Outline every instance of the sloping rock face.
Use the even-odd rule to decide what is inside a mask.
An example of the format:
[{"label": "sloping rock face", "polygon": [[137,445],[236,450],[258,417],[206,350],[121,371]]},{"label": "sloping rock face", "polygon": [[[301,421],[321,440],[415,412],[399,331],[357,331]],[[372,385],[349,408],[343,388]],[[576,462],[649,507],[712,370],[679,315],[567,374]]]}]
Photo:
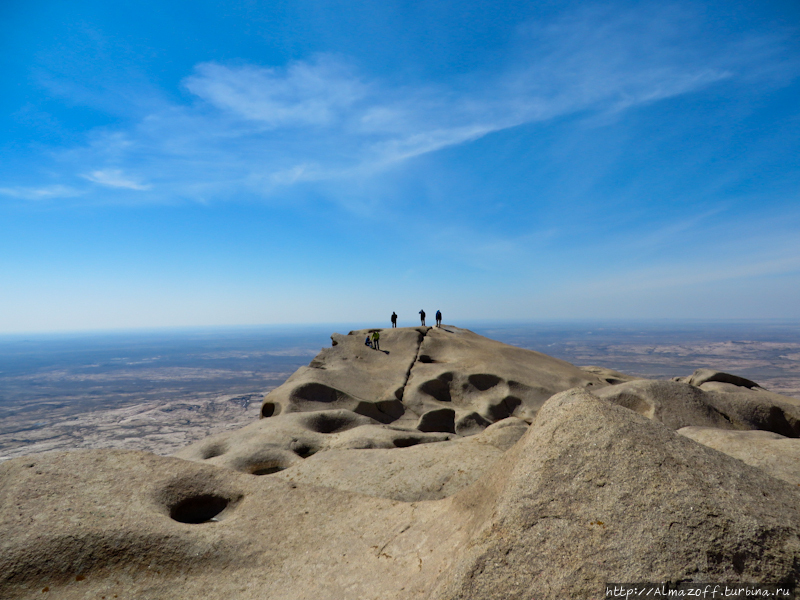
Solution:
[{"label": "sloping rock face", "polygon": [[403,502],[266,476],[261,477],[203,464],[139,452],[92,450],[15,459],[0,465],[0,595],[4,598],[145,598],[416,599],[599,598],[607,581],[721,581],[778,583],[792,587],[800,578],[800,493],[791,485],[680,435],[666,427],[579,389],[556,395],[544,404],[527,433],[477,480],[451,497],[431,501]]},{"label": "sloping rock face", "polygon": [[[506,454],[490,474],[452,499],[465,517],[477,520],[470,544],[457,563],[437,584],[434,597],[469,599],[601,597],[605,581],[772,581],[794,586],[800,577],[800,528],[797,489],[727,456],[686,440],[662,425],[578,390],[560,394],[549,400],[521,442]],[[478,498],[494,499],[482,504]]]},{"label": "sloping rock face", "polygon": [[781,479],[800,488],[800,439],[786,437],[767,431],[732,431],[706,427],[686,427],[678,430],[678,433],[763,470],[774,477]]},{"label": "sloping rock face", "polygon": [[[596,391],[598,396],[625,407],[674,429],[691,426],[712,427],[723,429],[758,430],[770,431],[786,437],[800,437],[800,406],[795,403],[795,399],[764,391],[759,388],[752,389],[724,382],[722,389],[714,388],[710,390],[687,383],[674,381],[639,380],[620,384]],[[704,381],[703,386],[710,385]]]},{"label": "sloping rock face", "polygon": [[379,422],[433,431],[466,435],[477,433],[492,423],[513,416],[530,422],[544,401],[557,392],[576,387],[598,389],[609,384],[598,376],[568,363],[536,352],[506,345],[454,326],[380,329],[380,352],[364,345],[365,339],[375,329],[355,330],[346,335],[332,334],[333,347],[322,350],[308,368],[300,369],[282,385],[266,395],[262,407],[262,417],[301,411],[341,408],[369,417]]},{"label": "sloping rock face", "polygon": [[262,417],[270,417],[283,413],[337,409],[346,409],[384,423],[394,422],[404,416],[404,407],[401,402],[408,373],[415,362],[419,346],[429,328],[397,328],[393,329],[380,329],[382,351],[374,350],[364,344],[367,334],[376,330],[357,330],[348,335],[332,334],[332,348],[323,349],[307,367],[299,369],[285,383],[268,394],[262,404]]},{"label": "sloping rock face", "polygon": [[216,435],[189,446],[175,454],[175,456],[250,474],[267,474],[285,469],[319,452],[340,449],[404,448],[420,444],[444,441],[456,437],[446,433],[429,433],[382,425],[374,420],[344,409],[287,414],[258,421],[239,430]]},{"label": "sloping rock face", "polygon": [[513,445],[529,428],[524,421],[511,417],[492,425],[479,434],[436,444],[428,444],[396,449],[374,449],[355,452],[344,450],[322,452],[309,459],[295,464],[276,476],[289,481],[317,485],[409,502],[445,498],[456,493],[476,480],[491,468],[507,449]]}]

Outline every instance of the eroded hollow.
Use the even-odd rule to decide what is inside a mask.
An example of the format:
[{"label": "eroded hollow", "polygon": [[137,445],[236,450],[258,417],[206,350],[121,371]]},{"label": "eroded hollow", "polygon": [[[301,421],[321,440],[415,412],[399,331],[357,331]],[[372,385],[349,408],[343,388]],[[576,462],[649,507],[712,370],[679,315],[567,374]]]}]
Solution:
[{"label": "eroded hollow", "polygon": [[261,413],[261,417],[266,418],[274,416],[280,412],[280,408],[274,403],[270,402],[265,402],[262,406]]},{"label": "eroded hollow", "polygon": [[418,356],[418,361],[421,363],[429,364],[437,362],[428,355],[422,355]]},{"label": "eroded hollow", "polygon": [[522,403],[521,399],[510,395],[503,398],[500,402],[494,403],[490,403],[487,407],[487,412],[493,422],[501,420],[512,416],[514,412]]},{"label": "eroded hollow", "polygon": [[330,414],[323,412],[309,413],[304,423],[307,428],[318,433],[327,434],[334,433],[347,430],[357,426],[358,422],[352,417],[339,414]]},{"label": "eroded hollow", "polygon": [[276,473],[285,469],[287,467],[274,463],[268,463],[260,465],[255,465],[249,470],[252,475],[260,476],[272,474]]},{"label": "eroded hollow", "polygon": [[171,518],[178,522],[189,524],[199,524],[218,520],[215,518],[226,509],[229,503],[229,499],[213,494],[202,494],[183,499],[171,507],[169,513]]},{"label": "eroded hollow", "polygon": [[207,446],[202,449],[201,456],[203,460],[211,459],[212,458],[223,455],[227,450],[227,445],[222,443],[215,443]]},{"label": "eroded hollow", "polygon": [[339,399],[339,391],[326,385],[319,383],[314,382],[301,385],[294,389],[290,395],[295,399],[316,402],[333,403]]},{"label": "eroded hollow", "polygon": [[412,437],[403,437],[399,438],[395,438],[393,441],[395,447],[400,448],[410,447],[418,444],[422,441],[418,438]]},{"label": "eroded hollow", "polygon": [[472,374],[467,378],[470,384],[480,391],[486,391],[498,385],[502,381],[501,378],[491,374]]},{"label": "eroded hollow", "polygon": [[312,447],[308,445],[303,444],[301,445],[291,446],[290,449],[296,454],[302,458],[307,458],[317,452],[317,449]]},{"label": "eroded hollow", "polygon": [[450,402],[452,401],[449,383],[448,381],[443,381],[440,377],[423,383],[420,387],[420,391],[428,395],[441,402]]},{"label": "eroded hollow", "polygon": [[417,426],[417,429],[424,432],[440,432],[455,433],[455,410],[448,408],[438,409],[426,412],[421,417]]}]

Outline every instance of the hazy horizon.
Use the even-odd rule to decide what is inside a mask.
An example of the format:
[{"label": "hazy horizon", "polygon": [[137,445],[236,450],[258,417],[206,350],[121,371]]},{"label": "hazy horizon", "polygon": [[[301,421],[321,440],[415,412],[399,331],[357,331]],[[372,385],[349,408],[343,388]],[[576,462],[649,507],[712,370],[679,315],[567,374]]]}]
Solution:
[{"label": "hazy horizon", "polygon": [[[346,321],[330,322],[232,324],[103,328],[89,329],[32,330],[0,332],[0,343],[18,341],[29,337],[33,339],[100,338],[157,336],[167,340],[174,337],[204,335],[255,335],[265,333],[303,335],[313,332],[346,333],[351,330],[374,328],[390,328],[391,324],[388,317],[381,322],[373,321],[350,322]],[[634,329],[641,328],[667,331],[686,328],[718,329],[723,332],[732,333],[738,329],[761,325],[768,326],[771,333],[776,333],[775,328],[790,327],[786,333],[791,334],[791,329],[800,328],[800,318],[681,318],[662,317],[645,319],[604,318],[496,319],[469,319],[462,321],[444,319],[444,324],[477,331],[535,328],[571,328],[582,329],[589,328]],[[415,319],[398,319],[398,327],[420,327],[418,314]],[[435,310],[426,312],[426,325],[430,327]]]}]

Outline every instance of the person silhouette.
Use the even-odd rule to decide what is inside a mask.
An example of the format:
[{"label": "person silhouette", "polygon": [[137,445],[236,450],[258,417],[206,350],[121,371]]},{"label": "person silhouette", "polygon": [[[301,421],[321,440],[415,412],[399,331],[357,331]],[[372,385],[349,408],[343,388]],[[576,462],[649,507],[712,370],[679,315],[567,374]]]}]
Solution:
[{"label": "person silhouette", "polygon": [[440,310],[437,310],[436,315],[436,325],[437,327],[441,327],[442,318],[442,314]]},{"label": "person silhouette", "polygon": [[397,327],[397,315],[394,311],[391,316],[391,319],[392,327],[395,328]]},{"label": "person silhouette", "polygon": [[425,317],[426,315],[424,310],[420,310],[419,312],[421,320],[421,325],[424,326],[425,326]]}]

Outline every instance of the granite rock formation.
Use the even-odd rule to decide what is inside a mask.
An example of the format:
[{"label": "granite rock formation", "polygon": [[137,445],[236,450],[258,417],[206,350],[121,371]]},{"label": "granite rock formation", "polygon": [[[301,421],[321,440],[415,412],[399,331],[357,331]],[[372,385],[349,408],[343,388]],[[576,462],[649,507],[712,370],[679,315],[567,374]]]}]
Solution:
[{"label": "granite rock formation", "polygon": [[718,372],[699,372],[681,381],[641,380],[600,367],[579,368],[539,353],[506,346],[462,329],[448,327],[381,330],[381,352],[363,345],[368,329],[331,337],[334,344],[264,398],[262,419],[243,428],[210,437],[166,458],[139,451],[93,450],[48,453],[5,461],[0,467],[0,598],[72,598],[408,599],[457,600],[599,598],[610,581],[771,583],[793,588],[800,582],[800,536],[799,401],[762,390],[755,382]]},{"label": "granite rock formation", "polygon": [[575,387],[598,388],[608,385],[601,377],[546,355],[496,342],[467,330],[451,326],[409,328],[379,329],[381,351],[374,350],[364,344],[365,339],[374,329],[352,331],[347,335],[332,334],[332,347],[322,350],[307,368],[300,369],[284,383],[266,396],[262,405],[262,417],[301,411],[343,408],[387,424],[392,423],[405,427],[412,426],[423,431],[449,432],[461,435],[479,432],[493,422],[512,416],[531,422],[542,403],[557,392]]}]

